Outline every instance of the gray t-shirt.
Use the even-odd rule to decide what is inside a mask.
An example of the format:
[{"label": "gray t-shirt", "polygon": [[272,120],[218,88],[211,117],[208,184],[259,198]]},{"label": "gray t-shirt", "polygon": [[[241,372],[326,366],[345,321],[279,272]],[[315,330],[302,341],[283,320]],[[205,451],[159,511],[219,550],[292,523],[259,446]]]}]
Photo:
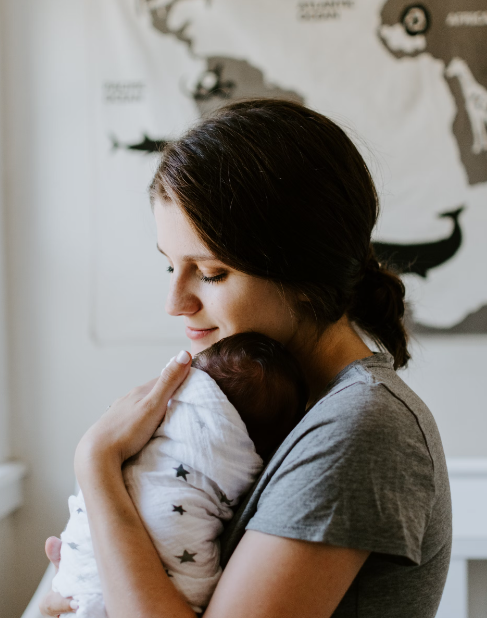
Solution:
[{"label": "gray t-shirt", "polygon": [[353,362],[338,374],[321,397],[273,454],[251,490],[226,527],[221,539],[222,563],[224,568],[246,529],[286,537],[372,551],[334,613],[335,618],[431,618],[436,615],[447,574],[451,548],[451,503],[447,470],[441,441],[436,424],[428,408],[394,371],[392,357],[385,352]]}]

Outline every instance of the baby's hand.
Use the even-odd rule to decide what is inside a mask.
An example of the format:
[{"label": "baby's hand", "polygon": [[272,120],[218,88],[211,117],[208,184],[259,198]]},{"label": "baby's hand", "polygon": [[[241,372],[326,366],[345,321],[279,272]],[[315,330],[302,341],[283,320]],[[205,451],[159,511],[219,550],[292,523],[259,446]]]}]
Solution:
[{"label": "baby's hand", "polygon": [[[62,614],[77,612],[78,604],[70,598],[64,598],[58,593],[52,590],[41,600],[39,607],[42,616],[51,617],[56,617]],[[45,546],[46,555],[54,566],[57,574],[59,568],[61,545],[61,540],[56,537],[51,537],[47,539]]]}]

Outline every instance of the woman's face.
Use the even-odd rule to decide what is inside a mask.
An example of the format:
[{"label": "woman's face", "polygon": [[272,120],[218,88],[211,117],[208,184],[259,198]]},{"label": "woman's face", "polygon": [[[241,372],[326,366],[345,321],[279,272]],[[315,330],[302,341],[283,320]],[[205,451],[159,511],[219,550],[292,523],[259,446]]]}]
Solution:
[{"label": "woman's face", "polygon": [[154,209],[157,231],[158,248],[166,257],[169,263],[170,288],[166,303],[166,310],[171,316],[183,316],[187,335],[191,341],[191,354],[196,354],[221,339],[239,332],[254,331],[267,335],[290,347],[296,338],[298,322],[276,287],[274,283],[236,271],[215,258],[198,237],[182,210],[171,201],[156,201]]}]

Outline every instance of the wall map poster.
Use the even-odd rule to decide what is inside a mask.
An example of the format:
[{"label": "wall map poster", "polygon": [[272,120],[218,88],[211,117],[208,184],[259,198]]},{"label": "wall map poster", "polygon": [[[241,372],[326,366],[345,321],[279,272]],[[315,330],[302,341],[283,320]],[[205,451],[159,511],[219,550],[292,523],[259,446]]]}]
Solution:
[{"label": "wall map poster", "polygon": [[183,337],[182,323],[164,315],[164,297],[169,283],[165,267],[155,249],[155,235],[146,190],[157,162],[157,151],[167,141],[175,138],[205,113],[237,98],[252,96],[284,97],[303,103],[331,117],[345,127],[366,158],[377,181],[383,211],[374,239],[379,256],[390,259],[402,273],[415,327],[418,332],[461,333],[487,333],[487,0],[428,0],[416,3],[399,0],[330,0],[318,2],[278,0],[90,0],[87,13],[92,76],[93,128],[93,167],[97,177],[94,198],[95,241],[93,267],[93,334],[99,342],[161,342]]}]

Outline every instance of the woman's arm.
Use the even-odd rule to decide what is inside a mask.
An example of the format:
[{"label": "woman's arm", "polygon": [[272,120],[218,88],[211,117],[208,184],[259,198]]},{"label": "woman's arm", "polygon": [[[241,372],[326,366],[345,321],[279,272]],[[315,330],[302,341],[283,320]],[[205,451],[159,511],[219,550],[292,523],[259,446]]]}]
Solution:
[{"label": "woman's arm", "polygon": [[328,545],[321,543],[285,538],[255,531],[247,530],[231,557],[212,597],[204,618],[329,618],[332,614],[368,556],[370,552]]},{"label": "woman's arm", "polygon": [[[227,566],[205,613],[205,618],[285,618],[330,617],[368,556],[368,552],[285,538],[247,530]],[[146,618],[192,618],[196,616],[171,582],[125,488],[119,468],[98,465],[87,471],[85,479],[91,479],[83,491],[90,520],[90,527],[108,615],[125,618],[142,615]]]},{"label": "woman's arm", "polygon": [[[331,615],[353,580],[368,555],[368,552],[285,538],[247,530],[228,564],[205,613],[205,618],[246,618],[327,617]],[[178,592],[167,575],[147,533],[125,488],[120,470],[114,466],[111,470],[96,466],[94,471],[87,472],[91,480],[84,495],[90,519],[90,527],[108,615],[125,618],[141,615],[147,618],[194,618],[195,614]]]}]

